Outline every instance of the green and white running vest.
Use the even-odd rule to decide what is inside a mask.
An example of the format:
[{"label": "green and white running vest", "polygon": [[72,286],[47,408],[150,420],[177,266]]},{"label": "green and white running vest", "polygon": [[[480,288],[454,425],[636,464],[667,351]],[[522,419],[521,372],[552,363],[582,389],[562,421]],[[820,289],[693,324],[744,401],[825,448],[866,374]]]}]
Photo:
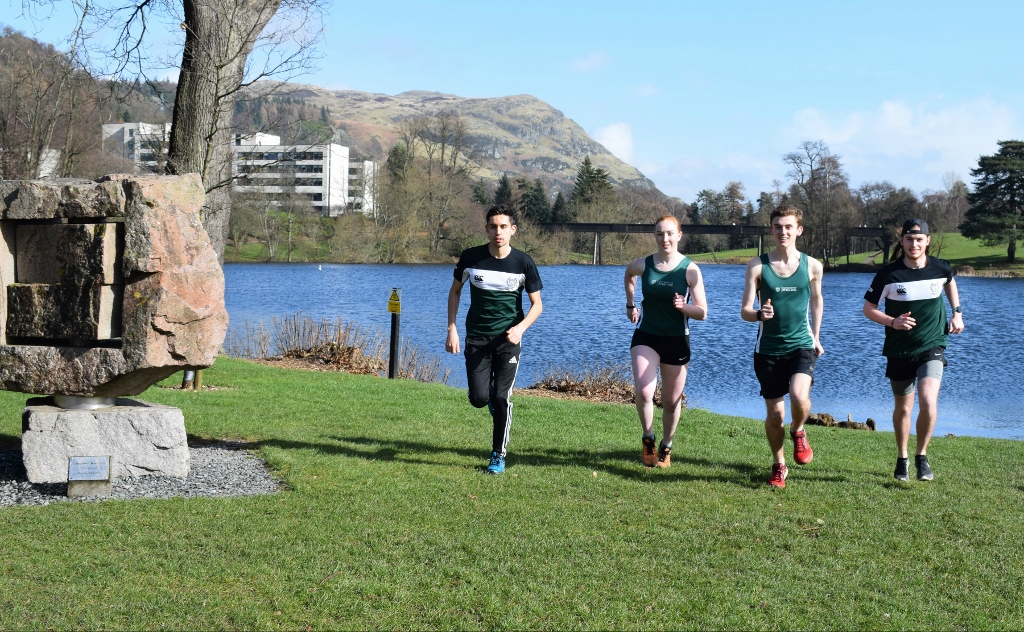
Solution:
[{"label": "green and white running vest", "polygon": [[788,277],[781,277],[776,274],[769,261],[769,254],[760,255],[762,271],[758,295],[759,304],[763,306],[770,299],[774,312],[773,318],[760,322],[755,347],[755,352],[766,355],[779,356],[787,355],[801,349],[815,348],[808,318],[809,314],[810,280],[808,259],[806,254],[801,253],[797,270]]},{"label": "green and white running vest", "polygon": [[653,254],[645,259],[645,268],[642,274],[642,319],[639,325],[640,331],[661,336],[678,336],[689,335],[688,318],[675,308],[673,303],[675,294],[679,294],[688,302],[690,289],[687,282],[686,273],[692,262],[686,256],[672,271],[662,272],[655,267]]}]

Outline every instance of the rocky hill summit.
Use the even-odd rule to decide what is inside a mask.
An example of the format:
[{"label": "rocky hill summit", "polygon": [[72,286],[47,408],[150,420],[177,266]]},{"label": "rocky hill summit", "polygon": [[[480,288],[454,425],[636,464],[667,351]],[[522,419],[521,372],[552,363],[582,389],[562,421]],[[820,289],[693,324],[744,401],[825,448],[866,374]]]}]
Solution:
[{"label": "rocky hill summit", "polygon": [[394,96],[349,90],[331,90],[318,86],[299,84],[276,85],[275,94],[319,108],[327,108],[330,122],[335,130],[335,142],[349,146],[355,153],[380,161],[399,138],[399,126],[408,119],[431,116],[446,111],[457,113],[467,127],[470,158],[479,166],[478,177],[494,181],[504,174],[542,180],[554,191],[571,189],[578,167],[584,156],[590,156],[594,165],[606,169],[613,184],[654,189],[653,183],[638,170],[615,157],[603,146],[588,135],[581,126],[547,103],[530,95],[520,95],[492,98],[468,98],[428,91],[408,91]]}]

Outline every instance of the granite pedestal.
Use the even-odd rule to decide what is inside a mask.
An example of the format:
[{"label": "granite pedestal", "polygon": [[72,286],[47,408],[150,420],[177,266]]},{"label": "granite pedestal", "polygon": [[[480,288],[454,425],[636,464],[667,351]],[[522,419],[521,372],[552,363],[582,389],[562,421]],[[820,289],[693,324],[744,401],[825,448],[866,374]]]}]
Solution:
[{"label": "granite pedestal", "polygon": [[182,411],[178,408],[117,397],[114,406],[92,410],[70,410],[55,407],[51,398],[33,398],[28,400],[23,416],[22,450],[28,481],[35,483],[67,482],[69,457],[78,456],[110,456],[110,478],[135,477],[150,475],[185,477],[189,474],[189,455]]}]

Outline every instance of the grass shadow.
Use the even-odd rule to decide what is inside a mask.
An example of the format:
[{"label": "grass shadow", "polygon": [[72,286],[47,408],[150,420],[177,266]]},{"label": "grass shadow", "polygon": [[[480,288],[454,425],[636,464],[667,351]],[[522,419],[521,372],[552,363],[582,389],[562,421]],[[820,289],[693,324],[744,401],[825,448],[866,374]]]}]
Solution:
[{"label": "grass shadow", "polygon": [[[589,451],[546,449],[517,451],[509,457],[509,467],[521,465],[537,467],[576,467],[596,470],[625,479],[644,481],[654,484],[691,481],[717,482],[751,488],[764,487],[765,468],[744,462],[715,461],[673,454],[673,462],[680,467],[665,470],[645,468],[638,463],[638,453],[630,450]],[[366,460],[386,461],[449,466],[460,464],[441,457],[448,454],[459,460],[472,460],[473,464],[464,466],[482,470],[483,450],[463,448],[406,440],[390,440],[361,436],[327,436],[324,443],[275,439],[259,441],[253,447],[275,447],[283,449],[312,450],[327,454],[344,456]],[[813,479],[846,481],[845,477],[828,478],[817,474]],[[707,470],[704,474],[692,473],[693,468]],[[720,473],[723,468],[731,473]]]}]

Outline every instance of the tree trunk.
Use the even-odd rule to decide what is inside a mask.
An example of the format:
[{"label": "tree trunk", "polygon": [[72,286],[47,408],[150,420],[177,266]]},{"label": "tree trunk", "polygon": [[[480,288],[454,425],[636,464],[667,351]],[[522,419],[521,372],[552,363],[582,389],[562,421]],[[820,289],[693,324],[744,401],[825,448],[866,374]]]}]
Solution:
[{"label": "tree trunk", "polygon": [[260,34],[280,5],[280,0],[183,0],[186,35],[177,90],[166,171],[173,174],[200,173],[207,193],[202,214],[203,224],[222,263],[230,212],[230,193],[232,152],[230,142],[231,125],[235,96],[242,82],[247,58]]},{"label": "tree trunk", "polygon": [[1016,239],[1011,238],[1009,242],[1007,253],[1008,255],[1008,263],[1011,264],[1015,263]]}]

